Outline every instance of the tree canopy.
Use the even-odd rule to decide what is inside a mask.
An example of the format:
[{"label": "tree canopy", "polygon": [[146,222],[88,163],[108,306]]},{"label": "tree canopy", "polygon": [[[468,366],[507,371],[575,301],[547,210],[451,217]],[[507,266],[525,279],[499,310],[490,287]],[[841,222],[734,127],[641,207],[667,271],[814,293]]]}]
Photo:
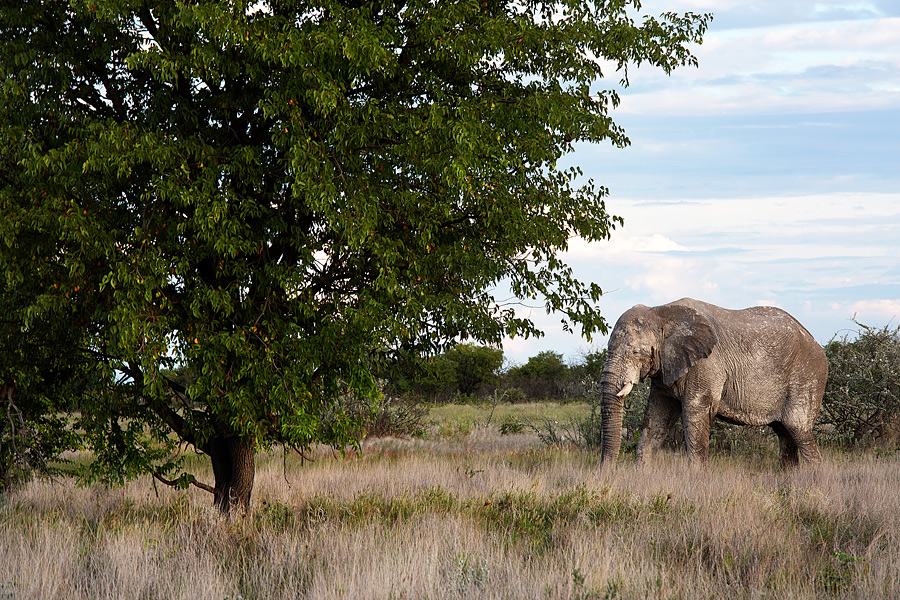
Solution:
[{"label": "tree canopy", "polygon": [[[594,305],[602,292],[596,284],[580,282],[557,257],[572,236],[602,241],[618,221],[604,208],[605,189],[557,163],[578,142],[629,143],[609,114],[620,100],[614,90],[596,86],[609,69],[627,85],[627,67],[647,63],[665,70],[696,63],[689,45],[700,41],[711,17],[690,13],[638,18],[639,2],[358,1],[0,0],[0,283],[4,309],[3,385],[25,391],[23,369],[42,371],[55,360],[78,366],[77,381],[94,382],[78,396],[75,430],[97,457],[85,474],[113,481],[146,472],[177,485],[196,483],[214,492],[219,507],[250,501],[254,449],[276,443],[303,449],[314,442],[345,444],[355,433],[336,400],[344,393],[376,394],[371,365],[381,352],[434,352],[465,338],[496,344],[506,335],[539,335],[536,326],[493,296],[496,284],[506,280],[519,298],[538,298],[586,336],[607,326]],[[176,446],[184,443],[211,456],[216,482],[207,486],[182,470]],[[184,385],[170,375],[176,366],[192,375]]]}]

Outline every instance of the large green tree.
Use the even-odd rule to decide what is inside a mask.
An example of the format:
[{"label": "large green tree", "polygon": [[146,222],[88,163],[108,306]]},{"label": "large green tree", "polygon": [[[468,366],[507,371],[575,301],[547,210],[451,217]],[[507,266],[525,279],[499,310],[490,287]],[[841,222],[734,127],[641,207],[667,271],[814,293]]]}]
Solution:
[{"label": "large green tree", "polygon": [[[688,46],[700,40],[710,17],[692,14],[637,18],[638,0],[602,2],[463,1],[97,0],[0,0],[0,264],[13,338],[33,338],[47,319],[61,320],[71,356],[106,373],[80,401],[76,429],[96,455],[88,474],[114,480],[149,472],[164,481],[205,486],[222,509],[250,502],[254,452],[275,442],[302,449],[316,441],[343,444],[354,434],[337,401],[342,393],[374,394],[373,353],[400,348],[435,352],[453,340],[469,338],[495,344],[507,335],[536,335],[536,326],[494,300],[494,285],[507,280],[518,297],[540,299],[587,335],[606,326],[594,306],[601,292],[595,284],[580,283],[557,257],[572,236],[604,240],[615,223],[602,202],[606,191],[556,162],[578,142],[628,143],[624,133],[608,116],[619,97],[602,85],[602,67],[627,80],[627,66],[648,63],[666,70],[695,62]],[[176,445],[185,444],[210,456],[216,481],[205,485],[181,470]],[[185,385],[166,375],[175,366],[192,373]]]}]

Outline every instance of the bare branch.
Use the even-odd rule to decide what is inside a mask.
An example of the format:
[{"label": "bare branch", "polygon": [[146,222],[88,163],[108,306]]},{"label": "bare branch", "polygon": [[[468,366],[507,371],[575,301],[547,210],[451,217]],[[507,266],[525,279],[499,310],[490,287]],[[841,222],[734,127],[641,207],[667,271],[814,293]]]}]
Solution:
[{"label": "bare branch", "polygon": [[[189,482],[192,485],[215,495],[218,495],[222,493],[219,489],[198,481],[194,479],[190,479]],[[176,481],[165,478],[157,472],[153,472],[153,477],[157,480],[166,485],[175,488],[179,487]]]}]

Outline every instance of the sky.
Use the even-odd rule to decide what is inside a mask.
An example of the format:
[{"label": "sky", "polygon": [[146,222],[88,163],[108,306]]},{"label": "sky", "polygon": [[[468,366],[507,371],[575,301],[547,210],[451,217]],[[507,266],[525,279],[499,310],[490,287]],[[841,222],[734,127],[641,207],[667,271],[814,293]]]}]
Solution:
[{"label": "sky", "polygon": [[[563,256],[581,280],[597,282],[605,292],[597,306],[611,327],[623,312],[635,304],[658,305],[687,296],[735,309],[758,305],[775,305],[794,315],[820,343],[856,334],[856,321],[871,326],[900,325],[900,3],[895,0],[858,1],[764,0],[655,0],[642,2],[642,14],[657,15],[665,11],[713,12],[714,18],[701,46],[694,48],[700,67],[678,69],[670,75],[644,68],[629,71],[630,87],[621,91],[622,103],[612,114],[633,142],[627,149],[583,144],[565,159],[598,184],[608,187],[607,211],[625,219],[608,241],[588,243],[576,238]],[[541,351],[560,352],[573,364],[590,351],[606,348],[607,337],[595,335],[591,341],[563,331],[559,316],[524,306],[519,310],[545,331],[545,337],[506,340],[502,346],[509,364],[521,364]],[[597,87],[611,87],[617,76],[597,83]]]}]

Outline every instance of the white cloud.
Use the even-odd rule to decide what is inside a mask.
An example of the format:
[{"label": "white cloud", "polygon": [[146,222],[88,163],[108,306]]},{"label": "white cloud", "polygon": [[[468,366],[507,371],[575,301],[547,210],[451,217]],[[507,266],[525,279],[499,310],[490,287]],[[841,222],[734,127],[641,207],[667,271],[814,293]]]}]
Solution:
[{"label": "white cloud", "polygon": [[580,238],[573,238],[569,243],[569,250],[563,255],[565,260],[574,260],[596,258],[600,258],[611,255],[624,255],[636,253],[681,252],[689,249],[659,233],[653,233],[646,235],[632,235],[628,232],[614,232],[610,240],[599,242],[587,242]]},{"label": "white cloud", "polygon": [[891,321],[897,322],[900,317],[900,300],[894,299],[866,299],[853,302],[834,302],[830,306],[833,311],[848,315],[854,315],[856,320],[866,325],[875,326]]},{"label": "white cloud", "polygon": [[676,11],[713,12],[715,16],[713,26],[717,28],[734,29],[756,28],[788,23],[874,19],[898,16],[900,9],[894,0],[873,0],[866,2],[847,2],[843,0],[792,0],[788,3],[781,0],[644,0],[643,11],[649,14],[658,14],[665,10]]},{"label": "white cloud", "polygon": [[817,16],[823,16],[838,15],[840,18],[849,13],[863,14],[874,16],[881,16],[882,12],[872,3],[868,2],[844,2],[839,0],[830,2],[818,2],[813,5],[813,14]]},{"label": "white cloud", "polygon": [[626,277],[625,283],[631,290],[658,304],[689,296],[715,301],[719,298],[718,284],[712,280],[706,263],[703,259],[680,258],[662,256],[634,263],[634,271]]},{"label": "white cloud", "polygon": [[[605,291],[599,305],[611,326],[623,311],[637,303],[656,305],[687,296],[734,308],[761,305],[780,306],[800,319],[820,342],[827,342],[838,330],[847,328],[854,313],[865,323],[882,324],[900,315],[900,300],[866,299],[880,288],[894,290],[900,288],[900,272],[897,268],[900,251],[900,194],[844,194],[681,201],[608,200],[608,209],[626,218],[625,228],[615,231],[610,241],[589,243],[576,239],[564,257],[581,280],[598,282]],[[547,331],[547,337],[537,340],[518,340],[504,347],[510,357],[521,362],[545,348],[570,353],[585,342],[560,330],[559,317],[536,308],[528,315]],[[604,338],[593,340],[603,346]]]},{"label": "white cloud", "polygon": [[671,202],[619,199],[607,202],[609,210],[625,219],[625,230],[614,232],[610,244],[603,243],[604,251],[629,250],[643,243],[655,251],[697,251],[738,244],[745,249],[765,249],[774,243],[780,246],[801,236],[816,236],[821,251],[835,250],[840,254],[866,255],[881,254],[889,250],[878,237],[849,240],[848,236],[896,226],[900,220],[900,194],[852,193],[837,193],[824,195],[686,200]]},{"label": "white cloud", "polygon": [[704,44],[695,49],[700,65],[699,69],[681,69],[670,77],[652,68],[635,69],[631,74],[632,87],[623,94],[619,113],[698,115],[748,113],[820,112],[899,107],[900,100],[900,17],[875,20],[797,23],[772,27],[718,31],[714,24],[707,34]]},{"label": "white cloud", "polygon": [[775,300],[771,299],[763,299],[755,301],[756,306],[780,307],[779,303]]}]

